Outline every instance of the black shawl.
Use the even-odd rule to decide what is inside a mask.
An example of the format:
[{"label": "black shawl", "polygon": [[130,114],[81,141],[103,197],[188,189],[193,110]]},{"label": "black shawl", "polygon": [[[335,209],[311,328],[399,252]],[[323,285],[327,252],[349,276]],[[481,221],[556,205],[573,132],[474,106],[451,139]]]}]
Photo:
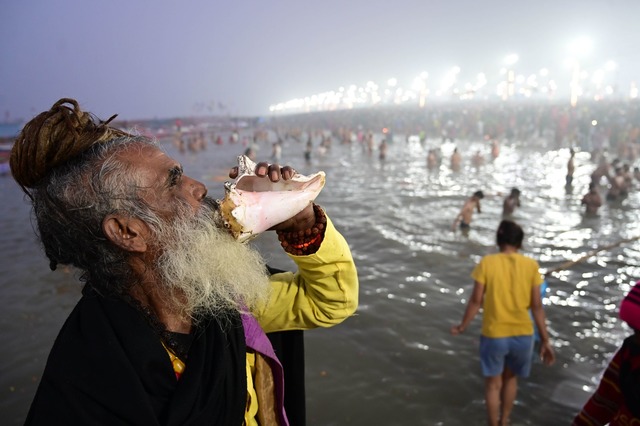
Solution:
[{"label": "black shawl", "polygon": [[51,351],[40,384],[26,420],[26,425],[53,424],[76,425],[97,424],[112,425],[242,425],[246,401],[246,350],[242,324],[239,316],[235,316],[224,329],[214,320],[205,321],[199,327],[188,354],[187,367],[178,382],[168,356],[157,334],[139,311],[121,300],[109,299],[90,294],[82,297],[65,323]]},{"label": "black shawl", "polygon": [[622,356],[620,360],[619,381],[620,388],[626,405],[629,410],[636,418],[640,419],[640,345],[636,335],[631,335],[625,339],[620,350]]}]

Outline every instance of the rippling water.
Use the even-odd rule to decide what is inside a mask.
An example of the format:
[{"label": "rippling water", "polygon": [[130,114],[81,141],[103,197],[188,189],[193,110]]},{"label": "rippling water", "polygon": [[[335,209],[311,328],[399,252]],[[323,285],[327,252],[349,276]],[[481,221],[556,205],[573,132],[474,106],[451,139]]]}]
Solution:
[{"label": "rippling water", "polygon": [[[579,205],[594,167],[586,153],[577,153],[573,192],[563,188],[568,151],[505,144],[498,159],[478,168],[470,167],[469,157],[477,148],[489,155],[486,144],[466,140],[457,144],[465,157],[465,168],[453,174],[446,163],[454,144],[442,145],[445,160],[439,171],[426,170],[426,148],[440,145],[439,141],[427,141],[427,147],[400,137],[389,148],[386,161],[364,154],[361,147],[335,144],[323,158],[314,152],[312,165],[304,166],[303,145],[287,139],[283,151],[283,163],[292,164],[304,173],[325,169],[328,183],[318,199],[349,242],[359,270],[361,288],[359,314],[336,328],[306,332],[308,420],[309,425],[472,425],[485,423],[483,385],[477,352],[481,322],[479,316],[463,336],[451,337],[449,327],[460,320],[472,286],[470,272],[481,256],[495,251],[494,234],[501,217],[502,199],[514,185],[522,191],[522,206],[513,216],[526,230],[524,253],[537,259],[545,270],[601,247],[640,235],[637,210],[640,199],[635,191],[622,204],[602,206],[599,218],[584,218]],[[568,424],[598,382],[600,372],[629,330],[616,317],[620,299],[640,274],[640,243],[635,240],[596,255],[548,279],[547,317],[558,360],[552,368],[535,363],[530,379],[520,381],[517,402],[512,417],[514,425]],[[0,237],[2,306],[0,318],[2,364],[0,378],[0,410],[5,424],[22,424],[54,338],[78,298],[80,288],[73,270],[50,272],[34,236],[29,219],[29,209],[10,177],[0,177],[2,232]],[[167,151],[184,164],[185,172],[207,183],[213,196],[220,197],[225,173],[242,146],[212,146],[198,154],[179,154],[167,143]],[[451,224],[466,198],[477,189],[485,191],[481,214],[475,214],[471,230],[467,236],[451,231]],[[256,242],[272,266],[284,268],[292,265],[279,249],[274,236],[264,234]],[[271,149],[262,145],[259,158],[269,158]]]}]

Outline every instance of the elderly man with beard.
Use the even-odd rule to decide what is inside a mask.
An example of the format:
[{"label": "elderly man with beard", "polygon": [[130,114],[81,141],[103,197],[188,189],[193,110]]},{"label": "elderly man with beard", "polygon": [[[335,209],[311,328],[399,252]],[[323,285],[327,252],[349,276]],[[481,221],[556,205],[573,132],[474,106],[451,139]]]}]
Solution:
[{"label": "elderly man with beard", "polygon": [[[75,99],[61,99],[49,110],[38,115],[24,127],[13,148],[10,161],[13,176],[32,202],[39,236],[52,270],[58,265],[71,265],[82,271],[83,294],[56,339],[27,418],[26,424],[191,425],[288,425],[283,405],[283,370],[264,332],[334,326],[353,314],[357,308],[358,278],[348,245],[319,207],[313,204],[275,228],[283,246],[298,266],[298,272],[284,272],[269,276],[261,256],[249,246],[238,243],[222,226],[216,202],[207,197],[207,187],[184,174],[181,165],[163,153],[152,140],[127,134],[81,110]],[[259,163],[255,174],[274,181],[291,178],[294,169]]]}]

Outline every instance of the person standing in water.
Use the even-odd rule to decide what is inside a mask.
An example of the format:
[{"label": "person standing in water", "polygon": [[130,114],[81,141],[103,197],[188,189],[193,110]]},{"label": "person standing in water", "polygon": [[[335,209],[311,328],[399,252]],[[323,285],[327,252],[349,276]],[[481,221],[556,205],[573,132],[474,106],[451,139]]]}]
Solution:
[{"label": "person standing in water", "polygon": [[281,160],[282,152],[282,145],[280,140],[277,140],[279,141],[273,143],[272,148],[272,160],[276,163],[280,161]]},{"label": "person standing in water", "polygon": [[510,193],[505,199],[503,203],[503,216],[508,216],[512,215],[516,208],[516,207],[520,207],[520,190],[517,188],[513,188]]},{"label": "person standing in water", "polygon": [[481,213],[480,200],[485,197],[481,190],[477,190],[471,197],[467,199],[460,212],[455,218],[452,226],[452,230],[455,230],[458,225],[461,230],[468,230],[470,227],[474,209],[479,213]]},{"label": "person standing in water", "polygon": [[529,312],[530,310],[540,336],[540,357],[545,364],[550,365],[555,361],[555,355],[549,340],[541,297],[540,286],[543,282],[538,263],[533,259],[519,253],[524,236],[522,228],[513,221],[503,220],[497,228],[496,241],[500,251],[483,257],[470,276],[474,279],[474,287],[461,322],[451,327],[451,335],[458,335],[464,332],[480,310],[483,309],[482,328],[480,343],[480,357],[482,373],[485,378],[485,401],[488,414],[489,426],[508,425],[517,392],[517,377],[529,377],[531,368],[534,343],[534,329]]},{"label": "person standing in water", "polygon": [[257,155],[255,149],[251,147],[249,147],[244,151],[244,155],[248,157],[250,159],[255,162],[257,157]]},{"label": "person standing in water", "polygon": [[480,166],[484,165],[484,158],[480,150],[476,150],[472,158],[472,164],[477,168],[482,167]]},{"label": "person standing in water", "polygon": [[381,160],[385,160],[386,158],[387,150],[388,146],[387,141],[388,140],[384,139],[380,142],[379,149],[379,159]]},{"label": "person standing in water", "polygon": [[455,148],[451,157],[451,169],[454,171],[459,171],[461,167],[462,158],[460,153],[459,153],[457,148]]},{"label": "person standing in water", "polygon": [[438,158],[436,154],[435,149],[429,149],[427,157],[427,167],[430,171],[431,170],[435,169],[438,165]]},{"label": "person standing in water", "polygon": [[307,141],[306,146],[304,153],[304,156],[306,164],[309,165],[311,164],[311,159],[313,148],[313,144],[311,136],[310,135]]},{"label": "person standing in water", "polygon": [[570,156],[567,165],[566,186],[567,187],[573,186],[572,185],[573,177],[575,169],[574,159],[575,155],[575,151],[572,149],[570,149]]},{"label": "person standing in water", "polygon": [[602,204],[602,199],[598,191],[596,183],[592,182],[589,185],[589,189],[588,193],[583,196],[581,203],[582,205],[586,206],[586,214],[591,215],[597,215],[598,211]]},{"label": "person standing in water", "polygon": [[491,155],[494,161],[499,155],[500,149],[498,141],[496,139],[492,139],[491,142]]}]

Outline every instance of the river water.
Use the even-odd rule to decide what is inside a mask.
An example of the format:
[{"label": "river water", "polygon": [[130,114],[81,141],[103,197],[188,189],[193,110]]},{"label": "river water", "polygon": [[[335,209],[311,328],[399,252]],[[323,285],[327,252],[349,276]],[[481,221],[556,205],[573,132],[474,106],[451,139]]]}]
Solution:
[{"label": "river water", "polygon": [[[485,423],[483,385],[477,352],[481,320],[477,318],[464,335],[452,337],[448,328],[460,320],[472,288],[471,271],[482,256],[495,251],[495,230],[501,218],[503,197],[516,185],[522,192],[522,205],[513,215],[526,231],[523,253],[536,258],[544,271],[598,248],[640,235],[637,213],[640,199],[635,191],[622,203],[602,206],[599,217],[585,218],[579,204],[594,167],[586,152],[577,153],[573,190],[564,187],[568,149],[547,150],[543,139],[533,146],[505,143],[498,158],[480,167],[470,166],[471,153],[480,148],[488,158],[489,146],[479,141],[456,141],[465,161],[462,171],[455,173],[449,169],[447,159],[454,147],[452,143],[442,144],[443,165],[436,171],[426,170],[426,148],[440,146],[440,140],[427,140],[426,146],[397,134],[384,160],[365,154],[360,146],[334,144],[324,157],[314,150],[311,164],[305,165],[302,145],[291,138],[284,142],[282,163],[291,164],[304,174],[320,170],[327,172],[327,185],[316,201],[323,206],[350,244],[359,272],[361,289],[358,315],[331,329],[306,332],[307,416],[309,425],[472,425]],[[550,289],[544,303],[557,356],[557,363],[550,367],[535,363],[530,378],[521,381],[512,420],[514,425],[567,425],[594,389],[605,364],[630,330],[616,318],[620,299],[640,275],[640,242],[634,240],[605,251],[547,279]],[[2,363],[0,370],[0,414],[3,424],[22,424],[53,340],[81,293],[76,274],[68,269],[51,272],[34,235],[29,217],[29,208],[11,177],[0,177],[2,232],[0,239],[0,269],[1,291],[0,327]],[[244,149],[240,144],[213,146],[197,154],[177,152],[169,142],[165,144],[167,152],[183,163],[186,173],[205,182],[214,196],[220,198],[227,169]],[[451,230],[451,224],[466,198],[477,189],[483,189],[482,213],[476,214],[468,236]],[[286,268],[292,265],[279,247],[274,235],[264,234],[255,241],[273,267]],[[268,159],[271,153],[270,143],[260,146],[259,159]]]}]

